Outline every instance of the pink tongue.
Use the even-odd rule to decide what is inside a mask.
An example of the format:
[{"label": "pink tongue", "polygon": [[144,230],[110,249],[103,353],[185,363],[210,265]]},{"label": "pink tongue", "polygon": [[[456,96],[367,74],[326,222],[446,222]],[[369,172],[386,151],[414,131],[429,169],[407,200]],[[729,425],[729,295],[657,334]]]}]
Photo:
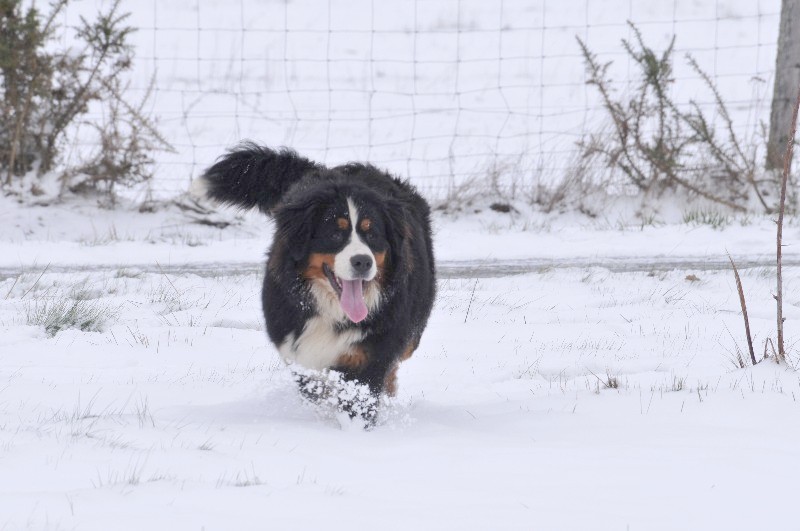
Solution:
[{"label": "pink tongue", "polygon": [[362,280],[347,280],[341,279],[342,287],[342,293],[340,299],[340,304],[343,311],[353,322],[357,323],[366,318],[368,311],[363,297],[362,288]]}]

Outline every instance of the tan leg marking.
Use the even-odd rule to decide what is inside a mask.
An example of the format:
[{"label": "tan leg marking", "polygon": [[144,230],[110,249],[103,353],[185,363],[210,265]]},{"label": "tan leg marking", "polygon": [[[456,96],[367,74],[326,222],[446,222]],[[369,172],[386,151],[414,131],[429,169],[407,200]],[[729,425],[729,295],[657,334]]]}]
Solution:
[{"label": "tan leg marking", "polygon": [[384,390],[387,395],[392,397],[396,395],[397,389],[397,371],[400,364],[395,364],[389,371],[386,376],[384,382]]},{"label": "tan leg marking", "polygon": [[339,356],[334,366],[336,368],[356,370],[356,371],[361,369],[368,363],[368,355],[361,346],[354,346],[348,351]]}]

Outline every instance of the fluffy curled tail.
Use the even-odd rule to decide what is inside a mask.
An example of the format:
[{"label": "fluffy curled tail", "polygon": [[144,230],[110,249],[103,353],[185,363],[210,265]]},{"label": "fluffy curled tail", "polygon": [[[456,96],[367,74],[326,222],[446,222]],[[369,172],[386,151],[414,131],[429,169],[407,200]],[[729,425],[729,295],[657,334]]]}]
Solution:
[{"label": "fluffy curled tail", "polygon": [[269,215],[290,187],[312,170],[322,167],[298,155],[294,151],[285,148],[278,151],[249,142],[244,142],[230,150],[224,155],[200,177],[197,187],[202,189],[206,196],[219,202],[240,207],[244,209],[258,208]]}]

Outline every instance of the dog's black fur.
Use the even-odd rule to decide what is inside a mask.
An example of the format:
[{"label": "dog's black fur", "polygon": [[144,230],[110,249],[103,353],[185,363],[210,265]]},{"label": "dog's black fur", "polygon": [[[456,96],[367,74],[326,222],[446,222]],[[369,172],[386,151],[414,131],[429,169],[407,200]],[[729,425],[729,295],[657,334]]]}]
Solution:
[{"label": "dog's black fur", "polygon": [[[380,304],[358,323],[340,319],[332,324],[334,334],[360,331],[360,339],[345,352],[335,352],[337,361],[328,367],[342,372],[344,377],[367,384],[373,394],[393,393],[395,372],[400,361],[408,357],[417,345],[429,318],[435,295],[435,274],[428,204],[409,183],[367,164],[351,164],[330,168],[310,161],[287,149],[278,151],[244,142],[226,154],[203,174],[208,196],[218,201],[248,209],[256,207],[276,220],[276,232],[269,254],[263,288],[263,307],[269,338],[279,348],[290,338],[301,337],[310,319],[325,311],[312,291],[311,271],[319,277],[317,269],[313,269],[312,257],[333,257],[347,242],[340,241],[330,217],[350,200],[369,221],[364,238],[374,257],[382,257],[378,276],[372,281],[380,292]],[[350,220],[354,225],[361,220]]]}]

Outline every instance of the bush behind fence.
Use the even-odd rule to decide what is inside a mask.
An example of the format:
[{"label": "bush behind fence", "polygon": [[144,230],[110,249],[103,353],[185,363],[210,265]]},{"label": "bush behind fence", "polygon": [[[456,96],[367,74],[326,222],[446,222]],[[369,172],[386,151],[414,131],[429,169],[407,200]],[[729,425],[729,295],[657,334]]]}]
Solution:
[{"label": "bush behind fence", "polygon": [[[136,54],[131,90],[143,94],[155,78],[150,110],[176,153],[158,153],[154,193],[167,196],[182,190],[227,147],[243,138],[292,147],[312,158],[331,164],[364,159],[408,177],[431,197],[443,197],[462,183],[500,167],[507,169],[505,177],[526,182],[556,180],[571,169],[579,141],[602,126],[603,116],[598,94],[587,83],[586,71],[576,35],[603,61],[614,61],[608,71],[614,90],[625,91],[636,72],[619,41],[631,38],[630,19],[652,46],[666,48],[674,34],[677,57],[689,51],[718,87],[738,133],[749,139],[757,135],[759,121],[768,119],[780,10],[779,0],[691,1],[578,0],[568,1],[394,0],[268,1],[178,0],[167,2],[124,2],[121,7],[132,12],[130,24],[138,28],[132,39]],[[680,105],[695,99],[701,108],[713,112],[715,101],[704,89],[704,81],[683,61],[675,61],[675,101]],[[63,26],[75,26],[79,16],[108,3],[100,1],[70,5],[63,16]],[[68,158],[76,157],[94,141],[78,131]]]}]

